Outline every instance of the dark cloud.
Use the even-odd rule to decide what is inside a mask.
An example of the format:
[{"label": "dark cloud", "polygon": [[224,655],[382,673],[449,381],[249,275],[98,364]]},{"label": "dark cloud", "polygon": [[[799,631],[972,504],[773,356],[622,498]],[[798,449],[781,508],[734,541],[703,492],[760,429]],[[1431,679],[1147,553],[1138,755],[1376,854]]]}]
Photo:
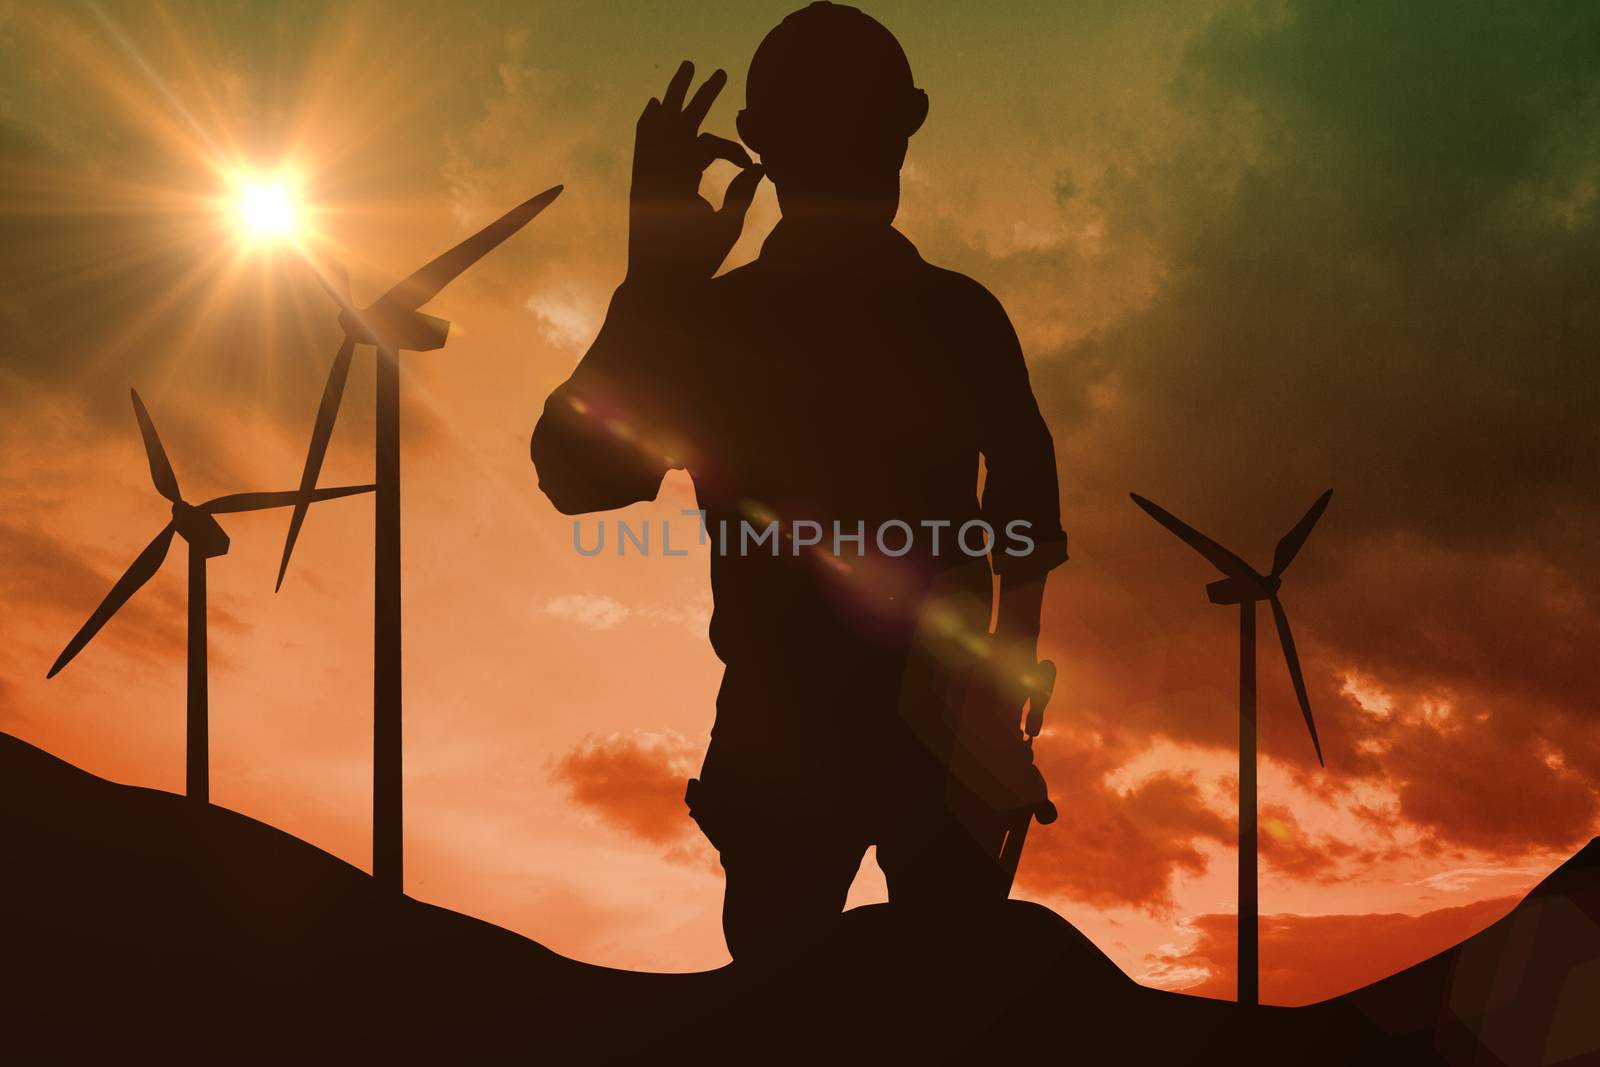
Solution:
[{"label": "dark cloud", "polygon": [[[1191,41],[1171,90],[1176,134],[1144,168],[1109,172],[1078,195],[1106,205],[1110,239],[1159,245],[1166,266],[1153,298],[1057,353],[1037,356],[1033,377],[1061,449],[1069,528],[1096,570],[1062,572],[1050,627],[1064,655],[1090,657],[1100,717],[1123,732],[1233,748],[1234,616],[1204,602],[1211,567],[1126,502],[1127,490],[1144,492],[1264,567],[1276,539],[1325,486],[1337,489],[1331,509],[1289,576],[1285,594],[1307,668],[1330,770],[1317,777],[1269,625],[1262,628],[1263,750],[1296,766],[1329,795],[1360,777],[1399,790],[1398,816],[1448,843],[1512,853],[1581,842],[1596,822],[1600,740],[1593,711],[1600,603],[1600,432],[1591,410],[1600,385],[1600,95],[1600,11],[1581,4],[1462,9],[1447,3],[1380,5],[1308,1],[1231,7]],[[1374,676],[1409,712],[1381,721],[1339,692],[1350,669]],[[1025,274],[1054,252],[1029,251],[996,263],[1003,297],[1013,268]],[[1442,700],[1455,712],[1448,726],[1424,718],[1419,709]]]},{"label": "dark cloud", "polygon": [[1057,172],[1054,183],[1053,190],[1055,200],[1058,205],[1064,205],[1077,193],[1077,186],[1070,172],[1063,170]]},{"label": "dark cloud", "polygon": [[1091,736],[1053,734],[1048,748],[1042,748],[1040,761],[1061,814],[1059,822],[1031,833],[1018,883],[1025,889],[1074,899],[1094,906],[1139,908],[1156,914],[1173,908],[1172,884],[1176,875],[1203,873],[1208,860],[1199,843],[1232,841],[1234,824],[1208,805],[1196,782],[1182,775],[1159,773],[1122,792],[1105,778],[1121,764],[1123,756]]},{"label": "dark cloud", "polygon": [[1568,758],[1537,729],[1528,730],[1524,709],[1461,702],[1428,706],[1433,712],[1410,717],[1391,732],[1392,744],[1382,763],[1398,795],[1401,817],[1453,843],[1508,854],[1537,849],[1563,850],[1581,843],[1592,834],[1600,809],[1592,771],[1580,771],[1567,763]]},{"label": "dark cloud", "polygon": [[1285,487],[1338,483],[1348,533],[1418,530],[1434,542],[1499,548],[1538,542],[1550,520],[1569,510],[1593,522],[1597,442],[1585,399],[1600,381],[1591,357],[1600,334],[1600,296],[1585,282],[1600,266],[1600,220],[1592,182],[1600,152],[1591,121],[1600,105],[1600,13],[1565,18],[1554,8],[1485,9],[1469,20],[1450,4],[1374,5],[1291,3],[1283,17],[1220,18],[1192,49],[1177,91],[1212,122],[1236,132],[1181,150],[1179,161],[1243,141],[1249,156],[1222,182],[1205,181],[1209,169],[1191,165],[1173,193],[1183,202],[1172,281],[1148,314],[1125,325],[1122,383],[1142,430],[1164,445],[1163,465],[1203,476],[1234,470],[1234,508],[1274,518]]},{"label": "dark cloud", "polygon": [[[1359,988],[1419,962],[1472,936],[1506,914],[1516,903],[1515,897],[1500,897],[1420,914],[1262,915],[1260,928],[1261,990],[1263,1002],[1290,1006],[1314,1003]],[[1183,948],[1149,956],[1153,975],[1173,978],[1172,987],[1196,995],[1232,1000],[1235,994],[1237,953],[1235,915],[1206,913],[1189,921],[1193,942]]]},{"label": "dark cloud", "polygon": [[1399,530],[1421,533],[1430,543],[1492,549],[1541,546],[1554,529],[1598,517],[1590,488],[1600,463],[1589,400],[1600,381],[1592,356],[1600,337],[1600,296],[1588,282],[1600,269],[1600,135],[1600,11],[1540,5],[1485,9],[1466,19],[1453,4],[1369,5],[1317,1],[1220,17],[1192,46],[1173,93],[1196,129],[1138,179],[1140,202],[1158,191],[1170,208],[1144,220],[1165,226],[1173,264],[1157,299],[1084,348],[1113,352],[1118,414],[1095,434],[1119,474],[1156,488],[1191,486],[1188,503],[1225,496],[1232,531],[1277,532],[1291,516],[1283,514],[1328,483],[1340,486],[1337,519],[1346,538]]}]

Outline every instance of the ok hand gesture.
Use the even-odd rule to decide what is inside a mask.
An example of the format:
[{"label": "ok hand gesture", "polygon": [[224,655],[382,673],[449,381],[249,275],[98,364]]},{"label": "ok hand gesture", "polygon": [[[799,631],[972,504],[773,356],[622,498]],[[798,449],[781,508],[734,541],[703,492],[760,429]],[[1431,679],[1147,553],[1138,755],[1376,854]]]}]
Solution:
[{"label": "ok hand gesture", "polygon": [[[727,79],[725,72],[717,69],[684,104],[695,71],[691,62],[683,61],[660,99],[651,99],[638,120],[632,174],[629,227],[629,279],[650,286],[669,286],[710,279],[738,240],[746,213],[764,173],[738,143],[698,129]],[[745,168],[728,186],[721,209],[715,209],[698,194],[699,178],[714,159],[725,159]]]}]

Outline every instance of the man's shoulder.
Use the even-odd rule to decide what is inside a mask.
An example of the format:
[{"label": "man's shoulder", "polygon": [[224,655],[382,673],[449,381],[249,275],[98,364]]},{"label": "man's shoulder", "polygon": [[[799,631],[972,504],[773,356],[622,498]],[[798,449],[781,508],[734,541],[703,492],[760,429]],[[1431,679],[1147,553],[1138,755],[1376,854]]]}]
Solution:
[{"label": "man's shoulder", "polygon": [[986,307],[999,308],[1001,303],[981,282],[959,271],[921,260],[918,265],[928,284],[940,287],[949,297],[966,303],[982,305]]},{"label": "man's shoulder", "polygon": [[[884,280],[895,279],[916,293],[917,301],[929,310],[999,330],[1011,330],[1010,321],[999,299],[981,283],[966,274],[928,262],[906,241],[906,248],[911,254],[885,273]],[[710,289],[716,301],[736,306],[778,284],[784,284],[783,275],[757,258],[714,277]]]},{"label": "man's shoulder", "polygon": [[942,267],[922,260],[919,264],[919,284],[928,290],[930,297],[938,301],[937,306],[951,314],[996,329],[1011,330],[1009,318],[1000,301],[990,290],[977,280],[956,270]]}]

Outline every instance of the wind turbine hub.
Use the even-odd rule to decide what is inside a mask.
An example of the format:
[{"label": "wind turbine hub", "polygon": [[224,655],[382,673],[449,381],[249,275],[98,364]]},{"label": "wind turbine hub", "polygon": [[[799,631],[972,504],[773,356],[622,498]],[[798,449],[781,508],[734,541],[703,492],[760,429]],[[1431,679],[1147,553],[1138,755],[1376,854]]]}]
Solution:
[{"label": "wind turbine hub", "polygon": [[1208,598],[1213,604],[1228,605],[1265,600],[1275,595],[1282,585],[1279,577],[1254,575],[1249,577],[1232,577],[1209,583],[1206,587]]},{"label": "wind turbine hub", "polygon": [[393,351],[429,351],[444,347],[451,324],[447,321],[418,311],[392,308],[381,301],[362,311],[346,310],[340,313],[339,322],[347,336],[359,343],[370,344]]},{"label": "wind turbine hub", "polygon": [[171,508],[177,532],[193,549],[208,559],[226,554],[230,546],[229,537],[214,517],[202,510],[182,501],[176,501]]}]

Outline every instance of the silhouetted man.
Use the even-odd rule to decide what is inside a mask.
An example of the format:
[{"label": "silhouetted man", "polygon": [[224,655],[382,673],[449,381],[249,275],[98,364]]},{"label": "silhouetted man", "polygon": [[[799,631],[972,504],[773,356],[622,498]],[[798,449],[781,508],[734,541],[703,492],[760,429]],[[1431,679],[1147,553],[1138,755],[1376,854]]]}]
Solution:
[{"label": "silhouetted man", "polygon": [[[712,646],[726,666],[710,748],[687,800],[727,872],[723,930],[736,960],[785,953],[815,938],[837,917],[866,848],[874,843],[896,907],[973,908],[1004,897],[995,857],[1004,824],[994,814],[1044,800],[1017,725],[1035,661],[1044,574],[1066,558],[1053,445],[1031,392],[1019,344],[1001,305],[972,279],[928,265],[893,225],[907,144],[929,108],[893,35],[857,9],[819,2],[789,16],[757,48],[737,129],[760,165],[737,144],[697,130],[727,78],[718,70],[690,97],[693,68],[686,61],[638,120],[631,198],[628,272],[597,339],[570,379],[550,396],[531,442],[542,490],[564,514],[606,510],[654,498],[666,470],[684,467],[692,476],[712,557]],[[763,175],[774,181],[783,217],[754,263],[716,278]],[[717,157],[742,165],[717,211],[697,195],[701,173]]]}]

